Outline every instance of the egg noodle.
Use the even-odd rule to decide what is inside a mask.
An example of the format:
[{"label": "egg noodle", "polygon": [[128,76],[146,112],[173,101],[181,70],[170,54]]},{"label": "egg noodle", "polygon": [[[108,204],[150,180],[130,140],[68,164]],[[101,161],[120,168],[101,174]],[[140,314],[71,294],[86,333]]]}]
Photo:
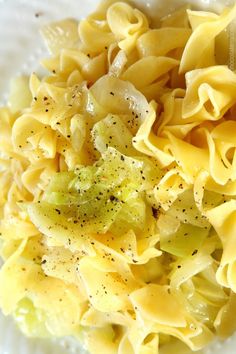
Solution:
[{"label": "egg noodle", "polygon": [[113,354],[158,354],[184,353],[202,349],[217,335],[223,338],[231,335],[236,328],[236,105],[236,74],[227,67],[229,41],[227,27],[236,16],[236,6],[226,9],[220,14],[192,10],[186,6],[159,21],[159,28],[153,28],[145,14],[127,2],[109,0],[102,3],[94,13],[79,22],[68,20],[46,26],[42,31],[52,55],[41,62],[50,74],[40,79],[34,72],[29,79],[19,77],[13,83],[8,107],[0,108],[0,211],[1,253],[4,263],[0,272],[0,305],[5,315],[11,314],[27,336],[46,337],[74,336],[80,340],[91,353]]}]

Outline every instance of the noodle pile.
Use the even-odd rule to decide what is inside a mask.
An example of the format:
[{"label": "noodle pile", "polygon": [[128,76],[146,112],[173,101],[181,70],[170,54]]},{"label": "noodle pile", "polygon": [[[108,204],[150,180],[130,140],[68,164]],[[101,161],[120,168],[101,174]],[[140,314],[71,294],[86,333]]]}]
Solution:
[{"label": "noodle pile", "polygon": [[8,108],[0,108],[0,208],[1,256],[5,262],[0,271],[0,305],[5,315],[12,314],[25,335],[41,337],[76,336],[91,353],[146,354],[184,353],[187,345],[193,352],[205,347],[216,334],[223,338],[231,335],[236,328],[234,316],[236,303],[236,74],[226,66],[229,42],[226,28],[236,16],[236,7],[226,8],[222,14],[191,10],[187,6],[161,20],[159,28],[153,28],[144,13],[127,3],[109,0],[102,3],[95,12],[79,23],[68,20],[46,26],[42,31],[52,56],[41,62],[50,74],[42,78],[33,73],[29,81],[20,77],[14,82]]}]

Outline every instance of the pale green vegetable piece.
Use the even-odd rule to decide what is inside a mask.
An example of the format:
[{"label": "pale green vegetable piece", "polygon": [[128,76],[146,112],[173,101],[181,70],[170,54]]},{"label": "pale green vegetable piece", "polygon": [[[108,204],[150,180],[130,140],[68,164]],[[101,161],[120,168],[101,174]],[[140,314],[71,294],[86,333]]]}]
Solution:
[{"label": "pale green vegetable piece", "polygon": [[161,250],[165,251],[174,255],[181,257],[185,257],[190,255],[194,255],[198,251],[207,235],[208,235],[209,231],[208,229],[201,228],[194,225],[188,224],[181,224],[177,231],[172,234],[166,235],[160,234],[160,246]]},{"label": "pale green vegetable piece", "polygon": [[120,117],[115,115],[108,115],[107,117],[100,121],[95,124],[93,128],[92,133],[94,144],[97,150],[102,153],[105,152],[108,146],[114,147],[116,149],[120,152],[126,155],[133,156],[137,155],[138,153],[132,145],[132,140],[133,136],[130,131]]},{"label": "pale green vegetable piece", "polygon": [[164,215],[161,215],[158,221],[158,226],[160,233],[160,245],[162,250],[177,256],[182,257],[189,256],[197,252],[208,235],[211,226],[205,216],[201,214],[196,205],[194,199],[193,192],[192,190],[188,190],[183,192]]},{"label": "pale green vegetable piece", "polygon": [[209,227],[210,225],[208,221],[204,215],[199,211],[196,205],[194,199],[193,192],[192,190],[188,190],[179,195],[177,200],[176,200],[168,211],[167,214],[168,215],[179,220],[184,223],[188,223],[202,228]]},{"label": "pale green vegetable piece", "polygon": [[68,195],[68,192],[67,187],[71,181],[74,177],[75,176],[73,172],[62,172],[54,175],[49,184],[46,191],[44,198],[48,202],[54,204],[62,205],[63,204],[67,204],[71,199],[71,194]]},{"label": "pale green vegetable piece", "polygon": [[38,309],[35,308],[31,300],[27,298],[23,298],[18,304],[17,308],[13,314],[16,321],[18,325],[23,332],[27,337],[51,337],[51,335],[48,331],[45,325],[45,322],[46,318],[45,314],[42,310]]},{"label": "pale green vegetable piece", "polygon": [[114,233],[127,232],[131,229],[138,230],[144,230],[147,226],[146,217],[151,215],[151,206],[146,204],[145,199],[145,190],[156,183],[158,172],[154,171],[151,163],[125,156],[115,149],[110,146],[102,155],[99,161],[92,166],[79,166],[74,172],[64,172],[56,174],[52,179],[42,201],[27,206],[28,212],[32,221],[39,230],[51,238],[59,240],[63,243],[69,242],[79,248],[84,239],[88,239],[88,234],[95,233],[104,233],[110,230]]}]

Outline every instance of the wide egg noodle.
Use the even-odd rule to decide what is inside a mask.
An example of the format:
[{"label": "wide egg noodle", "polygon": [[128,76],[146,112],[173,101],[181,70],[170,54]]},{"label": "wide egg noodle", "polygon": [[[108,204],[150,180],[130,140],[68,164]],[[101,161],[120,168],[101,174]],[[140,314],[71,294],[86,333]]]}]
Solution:
[{"label": "wide egg noodle", "polygon": [[[197,114],[210,120],[215,119],[220,119],[233,104],[233,95],[235,84],[235,74],[225,66],[216,66],[190,72],[186,75],[187,87],[186,95],[183,101],[183,118],[188,118]],[[223,77],[226,79],[223,81]],[[224,94],[226,90],[227,94]]]},{"label": "wide egg noodle", "polygon": [[[159,57],[152,56],[146,57],[141,59],[131,66],[125,71],[121,77],[124,80],[126,80],[134,84],[135,87],[140,90],[144,87],[152,84],[161,77],[166,74],[172,69],[179,64],[176,60],[170,58],[164,57]],[[143,72],[144,76],[140,77],[138,74],[139,72]]]},{"label": "wide egg noodle", "polygon": [[223,244],[223,253],[220,266],[217,271],[217,278],[220,283],[225,285],[223,286],[229,287],[233,290],[235,289],[234,268],[235,267],[234,246],[234,233],[235,227],[234,223],[235,215],[235,200],[231,200],[207,212],[209,218],[211,223],[213,224],[221,239]]},{"label": "wide egg noodle", "polygon": [[[196,12],[196,20],[194,17],[194,12],[190,12],[190,22],[194,27],[193,33],[188,42],[186,46],[181,60],[180,69],[181,72],[186,72],[195,69],[199,67],[203,67],[211,65],[214,65],[214,59],[212,58],[214,41],[217,35],[225,29],[235,17],[236,8],[235,6],[231,9],[225,9],[221,15],[217,16],[211,14],[205,13],[202,14],[202,18],[199,18],[199,14]],[[199,43],[204,43],[204,45],[199,46]],[[206,33],[209,35],[206,38]]]},{"label": "wide egg noodle", "polygon": [[[150,30],[138,38],[137,43],[137,49],[139,53],[140,57],[153,56],[164,56],[176,49],[180,48],[184,48],[192,32],[190,28],[183,28],[165,27],[163,28]],[[155,44],[158,43],[158,46]]]},{"label": "wide egg noodle", "polygon": [[145,15],[140,11],[138,9],[134,9],[129,5],[121,2],[117,2],[110,6],[107,12],[107,21],[111,30],[115,35],[119,42],[118,44],[120,48],[129,51],[134,47],[138,37],[142,34],[147,31],[149,26],[148,21]]}]

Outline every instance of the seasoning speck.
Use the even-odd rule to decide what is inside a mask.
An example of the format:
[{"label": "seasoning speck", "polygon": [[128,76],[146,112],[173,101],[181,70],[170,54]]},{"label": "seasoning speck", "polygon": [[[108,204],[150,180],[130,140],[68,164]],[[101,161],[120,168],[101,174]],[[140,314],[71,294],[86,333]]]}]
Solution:
[{"label": "seasoning speck", "polygon": [[198,250],[196,249],[192,252],[192,256],[193,256],[198,253]]}]

